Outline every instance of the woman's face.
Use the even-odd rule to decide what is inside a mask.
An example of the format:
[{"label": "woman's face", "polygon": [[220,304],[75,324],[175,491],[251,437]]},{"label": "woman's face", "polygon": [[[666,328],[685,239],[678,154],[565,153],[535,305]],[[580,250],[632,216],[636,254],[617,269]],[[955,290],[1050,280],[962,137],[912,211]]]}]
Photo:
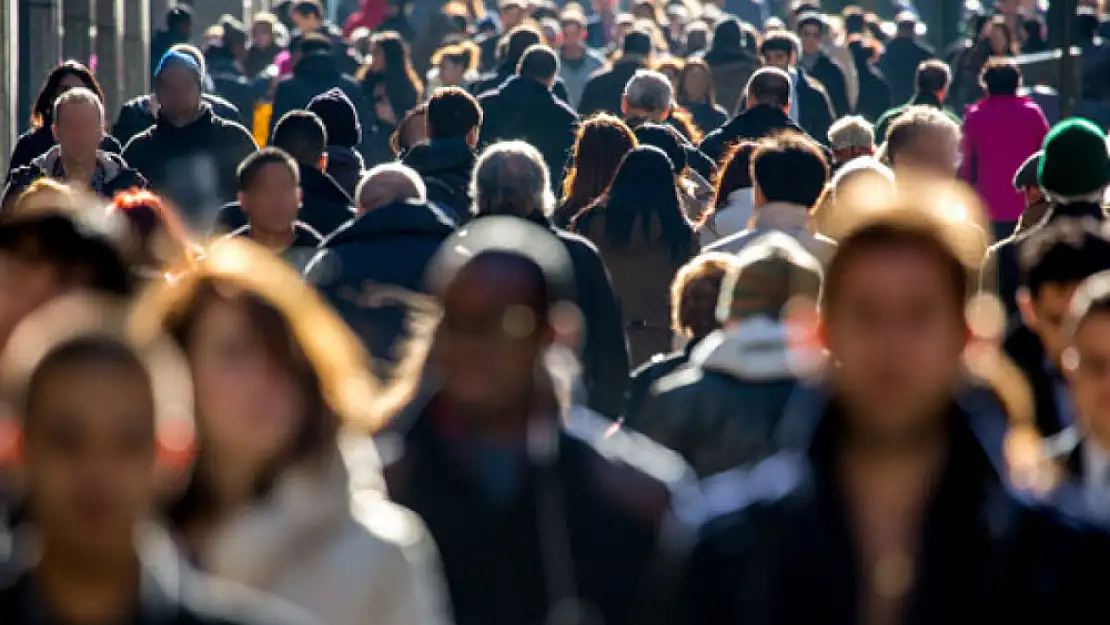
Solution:
[{"label": "woman's face", "polygon": [[259,47],[266,48],[271,46],[273,42],[273,36],[271,28],[268,24],[260,24],[253,27],[251,37],[253,45]]},{"label": "woman's face", "polygon": [[705,100],[707,96],[709,88],[709,77],[706,71],[699,67],[687,72],[685,83],[683,86],[683,95],[688,101],[695,102],[701,102]]},{"label": "woman's face", "polygon": [[200,313],[187,348],[195,382],[196,407],[204,445],[221,457],[230,457],[256,468],[263,467],[283,455],[291,446],[304,418],[305,400],[293,373],[275,361],[263,345],[261,336],[242,306],[220,300],[207,305]]},{"label": "woman's face", "polygon": [[443,58],[439,65],[439,75],[443,86],[458,86],[462,84],[465,69],[462,65],[458,64],[447,58]]}]

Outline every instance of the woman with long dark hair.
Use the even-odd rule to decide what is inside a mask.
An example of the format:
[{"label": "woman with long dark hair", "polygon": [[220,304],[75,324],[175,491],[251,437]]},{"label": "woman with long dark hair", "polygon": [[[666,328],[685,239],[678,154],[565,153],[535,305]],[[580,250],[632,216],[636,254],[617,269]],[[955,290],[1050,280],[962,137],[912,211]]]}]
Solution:
[{"label": "woman with long dark hair", "polygon": [[686,62],[677,79],[675,91],[678,104],[691,113],[695,122],[703,134],[708,134],[724,124],[728,119],[728,112],[717,104],[712,74],[708,64],[700,58],[691,57]]},{"label": "woman with long dark hair", "polygon": [[[78,61],[68,60],[59,65],[48,75],[33,104],[30,121],[31,128],[18,139],[13,150],[9,164],[9,173],[17,168],[30,164],[33,159],[43,154],[57,143],[52,129],[54,104],[58,97],[70,89],[77,87],[84,87],[95,93],[103,105],[104,99],[103,92],[90,70]],[[119,155],[122,150],[118,142],[106,133],[99,149]]]},{"label": "woman with long dark hair", "polygon": [[571,163],[563,184],[562,199],[553,216],[556,225],[565,228],[582,209],[596,201],[610,185],[622,160],[629,151],[638,145],[636,137],[622,120],[607,114],[599,114],[588,119],[579,126]]},{"label": "woman with long dark hair", "polygon": [[578,214],[572,222],[572,228],[592,241],[598,248],[613,280],[615,290],[621,303],[633,366],[638,366],[656,354],[671,351],[674,338],[669,315],[669,289],[675,274],[699,249],[694,232],[684,216],[672,164],[665,152],[653,146],[637,146],[625,156],[606,194]]},{"label": "woman with long dark hair", "polygon": [[731,147],[724,157],[722,166],[717,177],[715,197],[711,206],[701,217],[696,227],[701,245],[707,246],[716,241],[747,229],[754,210],[754,187],[750,171],[750,158],[756,147],[755,142],[743,141]]},{"label": "woman with long dark hair", "polygon": [[[380,99],[384,96],[392,109],[392,119],[381,119],[394,125],[422,100],[423,84],[413,67],[407,45],[398,33],[389,31],[374,35],[372,42],[372,49],[370,61],[362,66],[356,77],[363,85],[364,90],[374,102],[376,109]],[[378,86],[384,84],[384,91]]]},{"label": "woman with long dark hair", "polygon": [[[400,625],[442,622],[434,549],[421,522],[409,511],[387,501],[377,457],[366,436],[382,428],[393,408],[407,400],[409,392],[381,385],[367,370],[368,357],[351,331],[298,274],[256,245],[233,239],[210,247],[192,270],[147,292],[135,309],[132,330],[137,343],[162,333],[172,338],[187,359],[194,383],[197,442],[195,468],[163,509],[169,526],[195,564],[215,576],[274,594],[296,604],[329,625],[356,625],[372,614],[376,623]],[[416,375],[411,365],[401,364],[397,379],[411,381]],[[422,361],[422,354],[413,353],[412,364]]]}]

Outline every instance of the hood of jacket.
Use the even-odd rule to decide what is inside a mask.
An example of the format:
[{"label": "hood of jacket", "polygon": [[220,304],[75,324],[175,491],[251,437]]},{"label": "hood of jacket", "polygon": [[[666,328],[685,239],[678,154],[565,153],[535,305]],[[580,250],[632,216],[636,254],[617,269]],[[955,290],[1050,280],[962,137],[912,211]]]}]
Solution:
[{"label": "hood of jacket", "polygon": [[302,164],[298,164],[300,172],[300,184],[305,200],[311,199],[350,206],[354,203],[343,189],[331,176],[312,167]]},{"label": "hood of jacket", "polygon": [[330,54],[314,54],[302,57],[293,69],[293,77],[312,83],[328,83],[333,86],[338,83],[339,72],[334,57]]},{"label": "hood of jacket", "polygon": [[338,230],[322,244],[322,248],[333,249],[347,245],[356,245],[370,240],[393,237],[401,235],[445,238],[455,231],[455,225],[450,218],[432,204],[421,204],[406,202],[397,202],[373,210],[361,215]]},{"label": "hood of jacket", "polygon": [[794,351],[791,347],[786,326],[765,316],[757,316],[742,322],[733,329],[715,331],[700,342],[691,352],[690,363],[706,371],[721,373],[740,380],[764,381],[800,378],[802,372],[811,370],[808,361],[814,354]]},{"label": "hood of jacket", "polygon": [[414,146],[404,155],[402,162],[423,176],[441,176],[445,174],[458,174],[468,178],[474,166],[476,158],[472,149],[464,140],[455,138],[436,139]]},{"label": "hood of jacket", "polygon": [[[104,173],[103,183],[109,184],[123,173],[130,170],[127,164],[120,156],[101,150],[97,150],[96,157],[98,167],[103,169]],[[60,146],[55,145],[46,152],[35,158],[31,161],[31,165],[39,169],[48,177],[52,175],[56,168],[60,165],[61,151]]]},{"label": "hood of jacket", "polygon": [[782,129],[789,129],[804,133],[801,127],[781,109],[768,105],[758,105],[738,115],[725,126],[731,134],[736,133],[745,137],[763,137],[768,131]]}]

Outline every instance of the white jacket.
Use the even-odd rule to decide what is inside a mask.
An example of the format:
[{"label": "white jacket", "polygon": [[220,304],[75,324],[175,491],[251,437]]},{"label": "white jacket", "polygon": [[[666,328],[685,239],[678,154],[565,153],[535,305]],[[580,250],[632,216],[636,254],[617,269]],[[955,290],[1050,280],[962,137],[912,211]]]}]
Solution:
[{"label": "white jacket", "polygon": [[[387,500],[377,455],[370,442],[344,442],[342,461],[337,457],[328,471],[291,470],[280,479],[269,501],[244,511],[219,529],[202,556],[202,566],[213,575],[270,593],[302,608],[327,625],[440,625],[450,622],[435,546],[421,520],[412,512]],[[348,471],[348,466],[358,468],[357,481]]]},{"label": "white jacket", "polygon": [[734,190],[727,196],[727,205],[716,211],[699,230],[699,239],[703,248],[719,240],[743,231],[747,229],[753,212],[754,196],[754,188],[749,187]]}]

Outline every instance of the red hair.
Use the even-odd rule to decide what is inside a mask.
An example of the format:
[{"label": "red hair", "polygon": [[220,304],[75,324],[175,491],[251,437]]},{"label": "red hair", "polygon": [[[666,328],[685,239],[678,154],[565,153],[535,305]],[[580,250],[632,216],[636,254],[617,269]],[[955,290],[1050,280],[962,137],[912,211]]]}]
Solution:
[{"label": "red hair", "polygon": [[161,259],[173,264],[182,260],[189,262],[195,259],[198,249],[190,242],[185,225],[174,209],[158,195],[150,191],[133,188],[127,191],[117,194],[108,208],[108,212],[117,212],[123,215],[131,227],[138,248],[142,250],[148,259]]}]

